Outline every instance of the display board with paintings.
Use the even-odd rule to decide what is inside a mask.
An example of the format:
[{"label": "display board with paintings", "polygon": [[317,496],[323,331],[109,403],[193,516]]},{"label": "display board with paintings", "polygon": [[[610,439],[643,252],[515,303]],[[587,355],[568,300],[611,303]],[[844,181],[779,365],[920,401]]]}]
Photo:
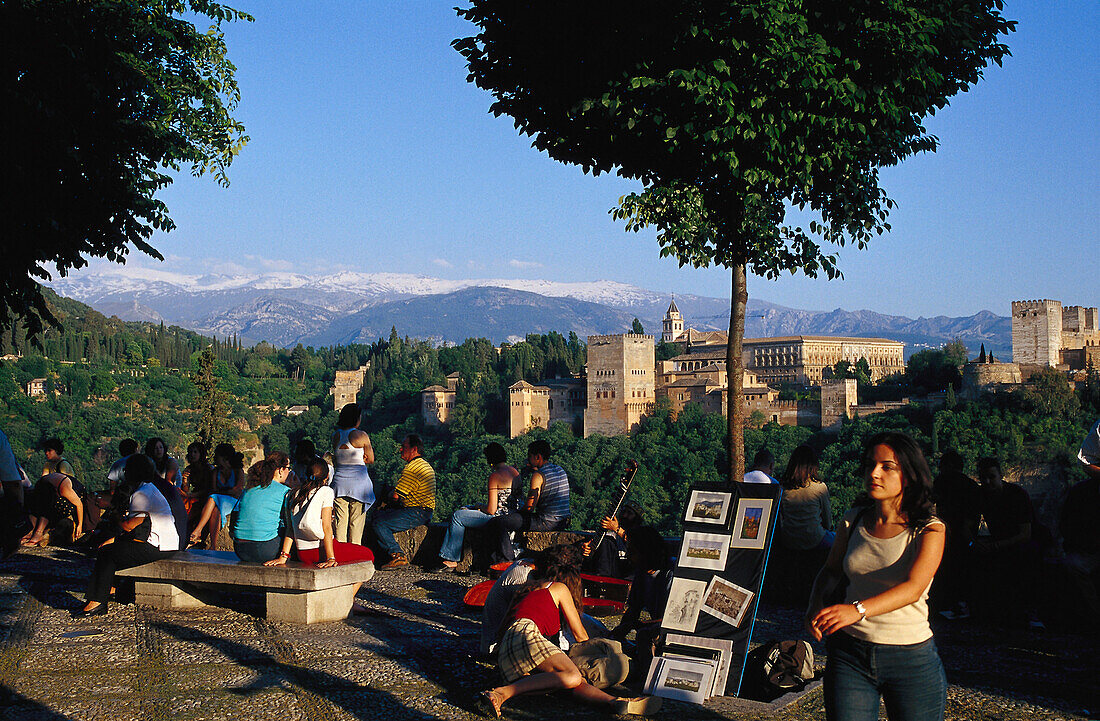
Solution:
[{"label": "display board with paintings", "polygon": [[661,654],[653,659],[646,682],[646,693],[702,704],[710,696],[739,693],[780,500],[781,487],[776,484],[737,484],[732,491],[724,484],[697,484],[692,487],[685,510],[683,538],[662,624],[663,642]]}]

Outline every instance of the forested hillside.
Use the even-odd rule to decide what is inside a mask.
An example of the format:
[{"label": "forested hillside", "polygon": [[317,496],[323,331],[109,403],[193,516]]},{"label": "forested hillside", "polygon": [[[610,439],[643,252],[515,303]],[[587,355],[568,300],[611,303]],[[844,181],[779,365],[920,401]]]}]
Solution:
[{"label": "forested hillside", "polygon": [[[282,350],[263,344],[244,349],[234,338],[220,343],[183,329],[109,319],[74,301],[50,298],[64,326],[48,332],[38,350],[18,327],[0,334],[3,350],[23,357],[0,362],[0,424],[33,477],[42,467],[41,442],[52,435],[65,441],[67,457],[91,488],[101,487],[119,438],[162,436],[178,458],[197,433],[202,398],[196,383],[203,348],[210,347],[216,387],[228,400],[226,439],[243,449],[289,450],[302,437],[326,447],[336,419],[329,390],[336,370],[369,366],[360,398],[378,458],[371,476],[392,483],[401,469],[396,442],[410,430],[424,434],[428,457],[439,473],[438,521],[458,505],[478,501],[484,494],[486,467],[480,450],[491,440],[503,442],[513,463],[520,465],[532,438],[546,437],[584,495],[573,498],[574,528],[593,528],[613,500],[616,480],[629,458],[641,464],[631,495],[650,521],[669,533],[677,533],[688,487],[695,482],[722,478],[724,420],[690,406],[676,418],[661,404],[631,435],[585,438],[564,423],[511,440],[505,439],[507,389],[513,382],[580,373],[585,364],[585,347],[575,335],[531,335],[523,342],[495,347],[481,338],[442,348],[400,336],[396,330],[371,344]],[[1074,393],[1061,373],[1051,370],[1019,390],[962,403],[949,394],[948,407],[933,411],[917,406],[846,423],[837,437],[771,424],[745,430],[747,456],[766,445],[778,456],[780,470],[797,444],[810,443],[822,453],[822,479],[831,486],[835,516],[847,509],[859,491],[858,451],[869,434],[888,428],[909,432],[923,444],[933,460],[948,447],[958,448],[971,465],[981,455],[998,455],[1017,478],[1043,477],[1042,500],[1048,517],[1069,484],[1082,477],[1074,461],[1077,445],[1100,411],[1100,384],[1095,373]],[[904,377],[867,390],[905,392],[943,388],[957,381],[958,348],[949,346],[916,357]],[[457,371],[461,376],[452,424],[441,430],[423,429],[418,412],[418,391]],[[47,395],[33,400],[24,393],[28,380],[47,377]],[[288,417],[287,407],[308,405],[306,413]]]}]

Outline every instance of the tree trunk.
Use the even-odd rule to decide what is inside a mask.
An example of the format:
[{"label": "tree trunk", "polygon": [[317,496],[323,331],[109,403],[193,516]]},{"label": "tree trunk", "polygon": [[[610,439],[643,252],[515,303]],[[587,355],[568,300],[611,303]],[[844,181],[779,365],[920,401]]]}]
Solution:
[{"label": "tree trunk", "polygon": [[726,364],[728,379],[727,399],[728,457],[729,474],[728,480],[731,484],[742,480],[745,472],[744,437],[745,411],[743,396],[743,381],[744,367],[742,351],[745,326],[746,307],[748,298],[746,278],[746,263],[740,262],[732,267],[731,311],[728,338]]}]

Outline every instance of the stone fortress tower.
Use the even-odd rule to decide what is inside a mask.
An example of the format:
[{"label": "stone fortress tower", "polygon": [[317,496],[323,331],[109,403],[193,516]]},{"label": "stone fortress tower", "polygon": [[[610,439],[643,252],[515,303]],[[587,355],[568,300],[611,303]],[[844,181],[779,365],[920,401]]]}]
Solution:
[{"label": "stone fortress tower", "polygon": [[629,432],[652,407],[655,400],[655,344],[653,335],[623,334],[619,335],[596,335],[588,337],[587,376],[587,406],[584,412],[584,437],[597,433],[609,436]]},{"label": "stone fortress tower", "polygon": [[674,342],[684,333],[684,327],[683,318],[673,298],[662,322],[662,342]]},{"label": "stone fortress tower", "polygon": [[1079,306],[1063,307],[1060,301],[1046,299],[1012,301],[1012,359],[1014,363],[1025,365],[1043,365],[1053,367],[1069,363],[1065,351],[1084,351],[1091,347],[1100,345],[1100,325],[1098,321],[1098,309]]},{"label": "stone fortress tower", "polygon": [[329,393],[334,397],[334,409],[338,412],[346,404],[356,402],[358,393],[364,383],[364,376],[369,367],[369,363],[354,370],[336,371],[334,384]]}]

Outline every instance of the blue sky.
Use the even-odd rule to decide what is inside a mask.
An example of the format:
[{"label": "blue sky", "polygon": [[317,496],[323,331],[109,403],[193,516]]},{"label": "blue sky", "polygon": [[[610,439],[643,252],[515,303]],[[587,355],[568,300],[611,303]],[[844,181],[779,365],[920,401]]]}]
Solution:
[{"label": "blue sky", "polygon": [[[607,214],[620,196],[638,187],[611,175],[594,178],[534,151],[508,119],[488,115],[490,96],[466,81],[464,63],[449,42],[474,31],[444,2],[260,2],[233,4],[256,16],[256,22],[232,24],[225,33],[243,96],[238,112],[252,140],[230,170],[230,189],[185,174],[163,195],[179,228],[153,242],[168,258],[165,269],[198,273],[243,267],[252,270],[407,272],[450,278],[538,278],[563,281],[618,280],[661,291],[728,297],[727,271],[680,269],[672,259],[661,259],[653,233],[629,234]],[[840,250],[843,281],[750,278],[749,295],[793,307],[863,309],[911,316],[968,315],[984,309],[1008,316],[1012,299],[1051,297],[1069,304],[1100,305],[1097,277],[1098,170],[1100,4],[1090,0],[1008,2],[1004,13],[1019,22],[1005,66],[986,69],[985,80],[926,123],[942,142],[939,150],[882,172],[883,186],[899,206],[890,217],[894,230],[863,251]]]}]

